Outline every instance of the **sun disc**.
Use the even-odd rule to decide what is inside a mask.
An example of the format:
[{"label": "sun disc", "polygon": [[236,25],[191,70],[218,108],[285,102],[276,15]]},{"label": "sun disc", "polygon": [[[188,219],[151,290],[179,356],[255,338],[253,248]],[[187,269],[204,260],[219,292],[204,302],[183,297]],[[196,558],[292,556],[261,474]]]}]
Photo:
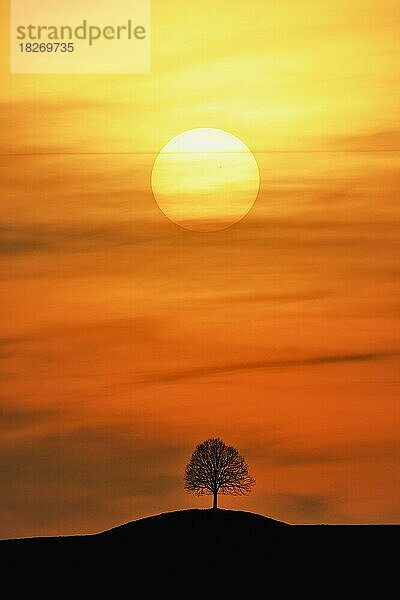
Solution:
[{"label": "sun disc", "polygon": [[208,232],[222,230],[241,220],[249,211],[255,202],[259,189],[260,180],[258,167],[255,157],[246,145],[239,139],[226,131],[210,128],[200,128],[183,132],[169,141],[158,154],[153,167],[151,184],[154,196],[160,209],[169,219],[185,229],[201,232]]}]

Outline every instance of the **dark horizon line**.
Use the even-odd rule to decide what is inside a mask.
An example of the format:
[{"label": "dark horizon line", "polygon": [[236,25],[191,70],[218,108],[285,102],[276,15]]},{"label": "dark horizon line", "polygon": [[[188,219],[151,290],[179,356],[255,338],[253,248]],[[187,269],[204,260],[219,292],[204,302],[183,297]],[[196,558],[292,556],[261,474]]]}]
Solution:
[{"label": "dark horizon line", "polygon": [[193,512],[197,511],[215,513],[216,511],[227,512],[244,513],[259,516],[292,528],[305,527],[325,527],[329,528],[340,527],[350,528],[355,527],[359,528],[370,527],[400,527],[400,523],[375,523],[377,522],[366,523],[291,523],[251,511],[234,509],[216,508],[209,507],[207,508],[195,508],[183,509],[172,511],[167,511],[140,517],[131,521],[127,521],[103,530],[92,533],[61,534],[49,535],[43,535],[9,538],[0,538],[0,543],[5,542],[19,541],[42,540],[80,538],[95,537],[132,524],[138,522],[171,514],[187,512]]}]

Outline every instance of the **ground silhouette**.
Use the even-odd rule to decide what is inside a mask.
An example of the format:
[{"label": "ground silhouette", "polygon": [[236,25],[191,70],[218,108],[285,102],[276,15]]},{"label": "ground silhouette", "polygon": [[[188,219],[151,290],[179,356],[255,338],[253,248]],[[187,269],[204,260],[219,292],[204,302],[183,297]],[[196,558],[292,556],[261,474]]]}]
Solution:
[{"label": "ground silhouette", "polygon": [[267,568],[269,579],[283,581],[297,573],[300,578],[311,569],[321,572],[334,569],[356,569],[359,564],[364,570],[371,561],[376,565],[399,532],[398,526],[294,526],[249,512],[215,509],[202,510],[196,509],[171,512],[134,521],[94,535],[21,539],[0,541],[0,554],[3,565],[36,566],[54,575],[74,577],[79,571],[98,577],[99,573],[114,573],[120,583],[134,571],[136,577],[164,573],[197,577],[196,572],[234,572],[236,568],[245,573],[260,573]]}]

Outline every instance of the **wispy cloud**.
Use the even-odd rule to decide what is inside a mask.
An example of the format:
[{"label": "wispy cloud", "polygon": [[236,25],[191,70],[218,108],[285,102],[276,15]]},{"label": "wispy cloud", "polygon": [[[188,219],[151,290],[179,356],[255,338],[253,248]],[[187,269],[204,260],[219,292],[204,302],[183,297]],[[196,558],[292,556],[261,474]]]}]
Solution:
[{"label": "wispy cloud", "polygon": [[361,132],[348,135],[339,136],[331,140],[332,145],[342,150],[359,151],[367,151],[371,152],[382,151],[400,151],[400,129],[398,128],[385,129]]},{"label": "wispy cloud", "polygon": [[280,514],[286,514],[298,523],[304,520],[304,522],[328,521],[332,516],[335,511],[336,499],[328,495],[318,494],[306,494],[286,493],[285,492],[273,494],[267,498],[267,503],[269,511],[273,512],[277,511]]},{"label": "wispy cloud", "polygon": [[261,461],[265,469],[285,467],[329,466],[333,465],[392,461],[400,455],[400,447],[397,439],[393,436],[383,439],[358,440],[358,439],[334,442],[330,441],[315,441],[305,440],[300,438],[294,439],[289,436],[282,435],[265,440],[263,444],[249,445],[249,453]]},{"label": "wispy cloud", "polygon": [[7,226],[0,227],[0,255],[10,255],[49,253],[60,251],[72,253],[104,250],[104,248],[134,245],[162,239],[152,234],[148,227],[136,227],[124,222],[100,226],[88,226],[72,225],[60,227],[45,225]]},{"label": "wispy cloud", "polygon": [[6,408],[2,406],[3,402],[0,403],[0,431],[5,434],[28,425],[36,424],[51,417],[56,416],[58,411],[47,409],[34,408],[30,410],[19,410],[12,408]]},{"label": "wispy cloud", "polygon": [[208,297],[199,297],[198,300],[202,302],[209,302],[213,304],[220,304],[224,305],[229,304],[270,304],[289,304],[293,303],[311,301],[323,298],[329,296],[329,293],[324,290],[316,291],[293,293],[283,293],[279,294],[254,292],[240,293],[228,295],[221,294]]},{"label": "wispy cloud", "polygon": [[371,352],[369,353],[361,353],[329,355],[318,356],[300,359],[274,360],[265,360],[233,363],[229,363],[221,365],[212,365],[201,367],[194,367],[190,369],[148,373],[138,377],[135,383],[140,384],[149,384],[168,383],[188,379],[197,379],[216,375],[242,372],[271,370],[278,369],[286,369],[300,367],[308,367],[330,365],[332,364],[373,361],[382,359],[397,355],[397,352]]},{"label": "wispy cloud", "polygon": [[[0,458],[0,471],[2,475],[2,485],[0,491],[0,502],[2,517],[0,537],[11,535],[27,522],[30,528],[43,527],[48,531],[63,533],[74,528],[77,522],[85,523],[88,530],[97,530],[99,525],[93,529],[93,523],[103,522],[105,527],[113,524],[109,519],[113,507],[121,503],[125,506],[135,506],[135,501],[145,498],[164,497],[181,485],[181,476],[176,474],[176,465],[182,462],[185,452],[178,444],[167,443],[144,437],[137,427],[127,426],[109,427],[79,427],[72,431],[63,432],[60,422],[53,434],[15,442],[8,447],[3,447]],[[16,421],[32,418],[32,414],[21,413]]]}]

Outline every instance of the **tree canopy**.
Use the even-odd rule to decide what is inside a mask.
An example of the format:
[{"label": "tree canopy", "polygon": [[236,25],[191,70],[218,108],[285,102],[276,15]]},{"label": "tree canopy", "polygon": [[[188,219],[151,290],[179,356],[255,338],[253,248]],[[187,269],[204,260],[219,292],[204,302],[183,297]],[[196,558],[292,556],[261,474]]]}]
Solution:
[{"label": "tree canopy", "polygon": [[248,467],[243,456],[234,447],[226,445],[220,438],[210,438],[197,445],[185,470],[185,489],[197,495],[214,495],[213,508],[217,508],[217,499],[218,493],[225,495],[247,495],[256,481],[248,474]]}]

